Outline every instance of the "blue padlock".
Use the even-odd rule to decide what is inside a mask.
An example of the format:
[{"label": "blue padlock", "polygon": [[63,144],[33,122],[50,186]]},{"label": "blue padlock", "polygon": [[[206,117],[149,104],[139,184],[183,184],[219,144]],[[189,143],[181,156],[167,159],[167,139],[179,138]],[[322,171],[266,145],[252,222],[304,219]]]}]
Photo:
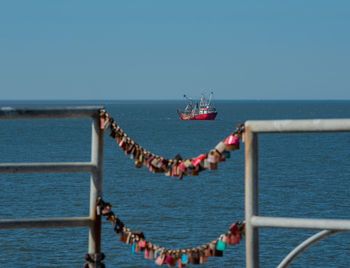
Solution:
[{"label": "blue padlock", "polygon": [[227,244],[227,243],[221,240],[220,239],[217,243],[216,248],[216,250],[222,251],[226,250]]},{"label": "blue padlock", "polygon": [[187,264],[188,262],[188,255],[187,254],[183,254],[181,257],[181,263],[183,264]]}]

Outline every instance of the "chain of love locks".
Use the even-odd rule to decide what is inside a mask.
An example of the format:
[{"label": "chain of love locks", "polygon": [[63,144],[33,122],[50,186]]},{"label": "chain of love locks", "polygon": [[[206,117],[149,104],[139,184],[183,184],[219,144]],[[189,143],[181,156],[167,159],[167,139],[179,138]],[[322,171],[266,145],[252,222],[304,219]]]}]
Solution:
[{"label": "chain of love locks", "polygon": [[199,247],[180,249],[170,249],[159,246],[147,241],[143,232],[137,231],[133,232],[115,215],[111,209],[111,204],[106,202],[99,198],[97,204],[97,214],[106,217],[107,220],[112,223],[114,230],[119,237],[119,241],[131,245],[131,249],[132,253],[142,253],[145,259],[153,260],[159,266],[166,264],[169,266],[174,266],[183,267],[187,264],[199,264],[208,262],[209,257],[222,257],[228,245],[232,245],[239,244],[244,233],[245,224],[241,222],[237,222],[231,225],[226,233],[221,235],[215,240]]},{"label": "chain of love locks", "polygon": [[173,159],[168,159],[150,152],[146,150],[139,145],[126,134],[109,114],[104,110],[100,110],[100,128],[106,130],[110,129],[110,136],[115,139],[120,148],[132,159],[135,159],[135,167],[140,168],[143,166],[147,168],[152,172],[157,173],[163,173],[167,176],[179,177],[181,179],[185,176],[191,175],[196,176],[202,171],[207,169],[212,170],[217,170],[219,162],[224,162],[228,158],[230,158],[230,152],[239,149],[240,145],[240,140],[244,131],[244,124],[238,124],[236,130],[225,139],[217,144],[215,148],[206,153],[193,158],[183,159],[179,154]]}]

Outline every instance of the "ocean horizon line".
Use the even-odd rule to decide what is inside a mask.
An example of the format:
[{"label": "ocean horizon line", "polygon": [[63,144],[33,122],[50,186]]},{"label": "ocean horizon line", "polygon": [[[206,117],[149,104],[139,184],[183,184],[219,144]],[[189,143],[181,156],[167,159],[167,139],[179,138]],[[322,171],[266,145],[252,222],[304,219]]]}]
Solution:
[{"label": "ocean horizon line", "polygon": [[[165,102],[183,102],[183,99],[109,99],[111,100],[103,99],[21,99],[17,100],[9,99],[0,100],[0,104],[5,103],[3,104],[13,103],[22,104],[20,103],[27,104],[56,103],[107,103],[105,104],[111,103],[126,102],[124,103],[138,102],[142,102],[146,103],[151,102],[158,102],[156,103]],[[349,102],[350,99],[214,99],[213,102]]]}]

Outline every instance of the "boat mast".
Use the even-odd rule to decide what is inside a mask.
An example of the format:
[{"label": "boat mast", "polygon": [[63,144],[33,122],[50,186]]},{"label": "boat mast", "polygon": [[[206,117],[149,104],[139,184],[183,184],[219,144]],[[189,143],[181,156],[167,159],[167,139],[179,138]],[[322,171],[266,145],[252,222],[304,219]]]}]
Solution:
[{"label": "boat mast", "polygon": [[205,96],[204,91],[203,89],[201,96],[202,94],[200,101],[200,107],[205,107],[206,105],[205,100]]},{"label": "boat mast", "polygon": [[210,105],[213,94],[213,91],[211,91],[208,103],[208,107]]}]

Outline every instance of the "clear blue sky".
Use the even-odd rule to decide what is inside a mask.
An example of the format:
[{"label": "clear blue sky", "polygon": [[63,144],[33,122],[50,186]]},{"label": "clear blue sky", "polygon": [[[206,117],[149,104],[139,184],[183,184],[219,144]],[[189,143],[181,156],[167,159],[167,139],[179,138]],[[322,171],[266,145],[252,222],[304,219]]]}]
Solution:
[{"label": "clear blue sky", "polygon": [[1,0],[0,5],[0,100],[65,99],[181,99],[184,93],[194,97],[199,96],[202,89],[214,89],[214,99],[350,99],[350,1],[222,1],[145,1],[29,1]]}]

